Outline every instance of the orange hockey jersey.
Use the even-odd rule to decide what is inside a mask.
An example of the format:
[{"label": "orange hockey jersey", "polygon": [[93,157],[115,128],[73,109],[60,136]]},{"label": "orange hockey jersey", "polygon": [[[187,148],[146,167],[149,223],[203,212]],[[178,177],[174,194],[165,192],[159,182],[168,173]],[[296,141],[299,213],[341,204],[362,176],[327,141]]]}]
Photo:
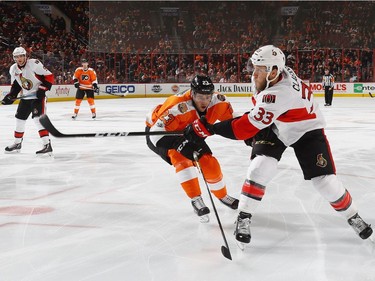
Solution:
[{"label": "orange hockey jersey", "polygon": [[[149,131],[176,131],[183,130],[195,120],[200,118],[198,113],[193,104],[190,90],[167,98],[165,102],[155,107],[153,111],[148,114],[146,121],[146,125],[152,129]],[[219,120],[220,121],[227,120],[233,118],[233,110],[231,104],[226,100],[225,95],[214,93],[205,115],[208,122],[212,124]],[[163,136],[151,136],[150,139],[156,145],[157,141]]]},{"label": "orange hockey jersey", "polygon": [[73,79],[77,79],[80,85],[79,89],[91,89],[94,87],[91,85],[95,83],[98,84],[96,72],[91,68],[89,68],[86,70],[85,71],[83,67],[78,67],[75,71],[73,78]]}]

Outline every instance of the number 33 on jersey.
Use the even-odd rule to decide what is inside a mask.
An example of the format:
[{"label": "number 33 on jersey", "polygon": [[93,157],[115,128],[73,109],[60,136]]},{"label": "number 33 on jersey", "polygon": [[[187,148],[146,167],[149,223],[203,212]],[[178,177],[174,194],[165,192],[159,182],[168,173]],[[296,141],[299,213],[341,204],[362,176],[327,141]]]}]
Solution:
[{"label": "number 33 on jersey", "polygon": [[[316,103],[314,103],[312,92],[308,86],[300,79],[296,75],[291,68],[286,67],[282,74],[281,80],[273,86],[255,94],[252,99],[254,107],[248,115],[248,120],[252,126],[259,130],[269,126],[273,123],[275,124],[274,131],[282,142],[287,146],[291,145],[299,139],[305,132],[324,127],[325,123],[324,119]],[[240,136],[242,132],[237,132]]]}]

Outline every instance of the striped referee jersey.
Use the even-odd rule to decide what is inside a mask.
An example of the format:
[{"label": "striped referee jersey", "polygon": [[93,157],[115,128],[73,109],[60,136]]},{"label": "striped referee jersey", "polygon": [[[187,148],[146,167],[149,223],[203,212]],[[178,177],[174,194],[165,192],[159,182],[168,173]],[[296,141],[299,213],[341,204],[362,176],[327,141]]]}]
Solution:
[{"label": "striped referee jersey", "polygon": [[333,87],[334,85],[334,78],[332,74],[327,74],[329,75],[323,75],[322,82],[323,87]]}]

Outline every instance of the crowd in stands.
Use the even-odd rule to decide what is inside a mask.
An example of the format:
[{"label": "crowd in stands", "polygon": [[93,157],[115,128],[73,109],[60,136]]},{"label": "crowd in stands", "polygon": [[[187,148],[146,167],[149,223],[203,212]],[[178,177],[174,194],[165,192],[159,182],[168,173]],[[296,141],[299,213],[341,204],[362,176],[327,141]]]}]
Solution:
[{"label": "crowd in stands", "polygon": [[[299,2],[277,1],[250,2],[232,1],[184,1],[180,2],[136,1],[103,2],[99,1],[54,1],[41,3],[55,5],[71,19],[71,30],[66,30],[66,23],[63,18],[49,15],[51,24],[45,27],[31,12],[30,2],[6,2],[0,2],[0,11],[3,17],[0,29],[0,85],[9,83],[8,69],[13,62],[11,53],[16,46],[24,46],[30,55],[39,59],[55,73],[57,85],[71,83],[73,73],[82,57],[88,58],[90,64],[97,72],[100,83],[153,82],[187,82],[198,72],[208,73],[212,77],[214,82],[246,82],[251,79],[245,65],[250,55],[259,45],[276,44],[286,53],[287,65],[293,67],[301,78],[312,81],[320,81],[325,68],[329,68],[338,82],[374,81],[375,17],[375,2],[334,1],[322,2],[303,1]],[[280,13],[281,6],[298,6],[295,14],[284,15]]]}]

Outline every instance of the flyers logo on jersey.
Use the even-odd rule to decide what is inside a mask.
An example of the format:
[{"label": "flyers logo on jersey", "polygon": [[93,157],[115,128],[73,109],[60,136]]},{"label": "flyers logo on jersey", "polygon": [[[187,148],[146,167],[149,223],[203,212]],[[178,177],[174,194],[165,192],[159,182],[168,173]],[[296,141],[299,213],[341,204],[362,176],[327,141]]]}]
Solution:
[{"label": "flyers logo on jersey", "polygon": [[262,102],[265,103],[275,103],[276,99],[276,95],[266,94],[268,95],[264,95],[262,98]]}]

